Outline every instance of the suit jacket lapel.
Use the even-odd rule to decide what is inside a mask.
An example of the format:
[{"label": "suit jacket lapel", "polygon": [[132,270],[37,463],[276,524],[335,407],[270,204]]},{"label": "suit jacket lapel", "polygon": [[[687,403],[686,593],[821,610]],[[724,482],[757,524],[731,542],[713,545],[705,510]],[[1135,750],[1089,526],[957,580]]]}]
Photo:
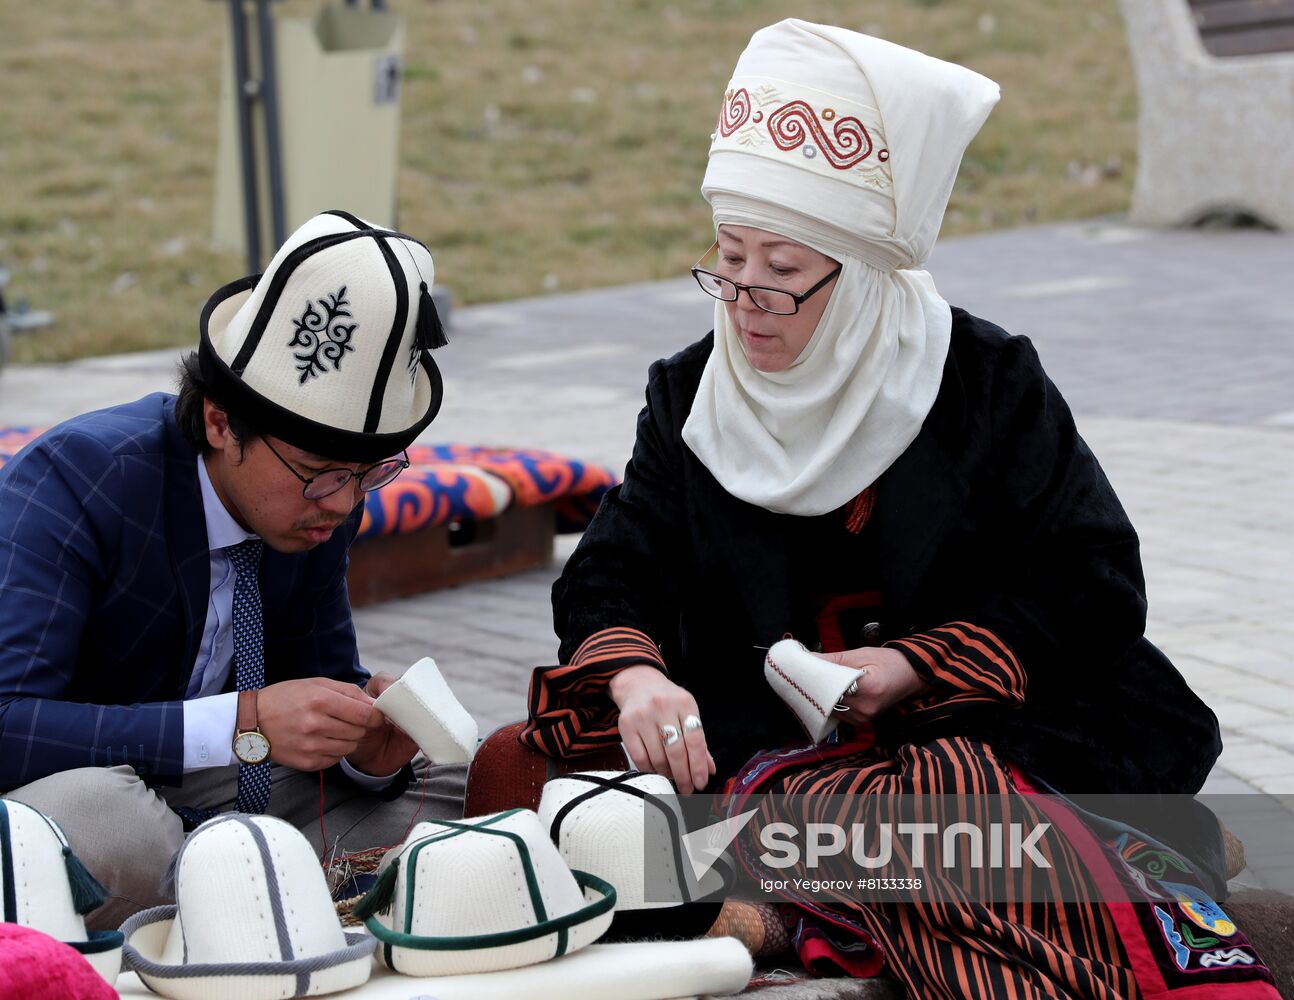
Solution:
[{"label": "suit jacket lapel", "polygon": [[164,411],[166,425],[165,530],[172,564],[178,584],[183,646],[178,674],[178,697],[183,698],[199,651],[210,593],[210,559],[201,492],[196,466],[197,454],[180,431],[174,417],[174,401],[168,401]]}]

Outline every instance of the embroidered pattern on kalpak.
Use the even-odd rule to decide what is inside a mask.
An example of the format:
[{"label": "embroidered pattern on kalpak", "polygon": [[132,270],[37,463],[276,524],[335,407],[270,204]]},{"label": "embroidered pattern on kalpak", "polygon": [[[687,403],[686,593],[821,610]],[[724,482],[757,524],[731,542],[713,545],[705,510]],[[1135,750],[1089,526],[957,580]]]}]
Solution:
[{"label": "embroidered pattern on kalpak", "polygon": [[339,321],[353,318],[346,295],[347,287],[343,285],[338,292],[308,303],[301,316],[293,320],[296,329],[288,347],[302,349],[293,353],[300,374],[299,383],[304,384],[310,378],[324,374],[327,370],[326,362],[331,362],[333,370],[339,370],[340,363],[345,354],[354,350],[350,342],[358,324],[353,322],[347,325]]},{"label": "embroidered pattern on kalpak", "polygon": [[[867,158],[873,151],[872,139],[860,121],[854,117],[839,118],[832,126],[832,136],[828,136],[820,120],[810,105],[800,99],[784,105],[769,116],[767,128],[774,141],[781,150],[790,151],[800,147],[811,134],[817,146],[834,168],[845,171]],[[823,117],[829,121],[836,118],[835,112],[829,108],[823,110]]]},{"label": "embroidered pattern on kalpak", "polygon": [[718,124],[718,129],[721,134],[726,137],[730,136],[750,118],[751,112],[750,95],[744,87],[734,92],[729,91],[722,106]]},{"label": "embroidered pattern on kalpak", "polygon": [[802,98],[787,99],[776,85],[767,83],[755,88],[740,87],[726,91],[713,138],[717,146],[729,141],[752,152],[797,152],[805,160],[812,162],[821,159],[828,170],[848,171],[858,176],[862,183],[878,190],[887,190],[891,185],[888,163],[890,152],[884,145],[878,122],[865,123],[858,115],[844,114],[832,106],[817,107]]}]

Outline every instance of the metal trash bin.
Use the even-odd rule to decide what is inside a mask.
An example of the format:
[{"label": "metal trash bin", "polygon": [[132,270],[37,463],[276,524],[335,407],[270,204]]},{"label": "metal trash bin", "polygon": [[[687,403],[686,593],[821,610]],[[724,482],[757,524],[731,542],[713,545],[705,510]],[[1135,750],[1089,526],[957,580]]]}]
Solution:
[{"label": "metal trash bin", "polygon": [[[261,22],[272,26],[285,234],[290,232],[316,213],[331,208],[342,208],[379,225],[396,225],[401,65],[405,33],[403,18],[389,11],[348,6],[325,6],[314,18],[267,17]],[[226,39],[220,108],[219,140],[213,218],[213,239],[217,248],[247,252],[233,38]],[[253,144],[260,227],[259,245],[266,258],[277,247],[272,217],[265,100],[256,100],[252,107]],[[243,7],[251,66],[260,66],[259,34],[254,30],[256,11]]]}]

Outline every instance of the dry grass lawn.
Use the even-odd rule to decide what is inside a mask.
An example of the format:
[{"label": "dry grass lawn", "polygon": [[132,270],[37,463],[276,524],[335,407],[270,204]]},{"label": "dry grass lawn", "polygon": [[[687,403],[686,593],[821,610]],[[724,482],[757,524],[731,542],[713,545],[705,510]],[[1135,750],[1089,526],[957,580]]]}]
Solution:
[{"label": "dry grass lawn", "polygon": [[[712,126],[727,76],[752,30],[790,14],[862,29],[965,64],[999,81],[1005,95],[966,159],[943,232],[956,233],[1124,211],[1129,196],[1135,140],[1135,97],[1122,23],[1113,0],[802,0],[392,0],[408,22],[399,184],[401,228],[426,240],[436,257],[438,276],[461,302],[479,302],[682,274],[711,240],[708,212],[698,193]],[[227,17],[223,4],[188,0],[43,0],[0,3],[0,257],[14,272],[10,293],[57,312],[57,326],[16,340],[14,360],[50,360],[192,342],[200,305],[212,290],[246,270],[241,257],[209,248],[220,62]],[[274,7],[285,14],[310,14],[320,1],[289,0]]]}]

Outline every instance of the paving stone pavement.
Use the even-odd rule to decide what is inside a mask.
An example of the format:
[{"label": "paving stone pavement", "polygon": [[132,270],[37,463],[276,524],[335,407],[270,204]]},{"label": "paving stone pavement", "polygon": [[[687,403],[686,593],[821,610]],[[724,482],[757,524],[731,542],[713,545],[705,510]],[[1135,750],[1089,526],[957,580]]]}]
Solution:
[{"label": "paving stone pavement", "polygon": [[[941,242],[930,265],[939,287],[951,302],[1033,339],[1050,374],[1070,402],[1080,429],[1108,472],[1141,535],[1150,602],[1148,633],[1218,713],[1227,747],[1205,790],[1294,794],[1294,358],[1294,236],[1257,231],[1151,231],[1106,220],[999,232]],[[462,309],[453,313],[450,347],[440,353],[447,404],[426,439],[551,448],[620,468],[628,455],[649,363],[686,345],[710,328],[711,303],[686,278]],[[529,667],[555,659],[547,592],[574,540],[561,539],[552,566],[509,578],[385,604],[356,613],[361,650],[368,667],[400,672],[422,655],[433,655],[484,731],[523,715]],[[170,385],[176,351],[85,360],[64,366],[12,366],[0,376],[0,424],[42,424]],[[1294,886],[1294,844],[1273,845],[1263,875]]]}]

